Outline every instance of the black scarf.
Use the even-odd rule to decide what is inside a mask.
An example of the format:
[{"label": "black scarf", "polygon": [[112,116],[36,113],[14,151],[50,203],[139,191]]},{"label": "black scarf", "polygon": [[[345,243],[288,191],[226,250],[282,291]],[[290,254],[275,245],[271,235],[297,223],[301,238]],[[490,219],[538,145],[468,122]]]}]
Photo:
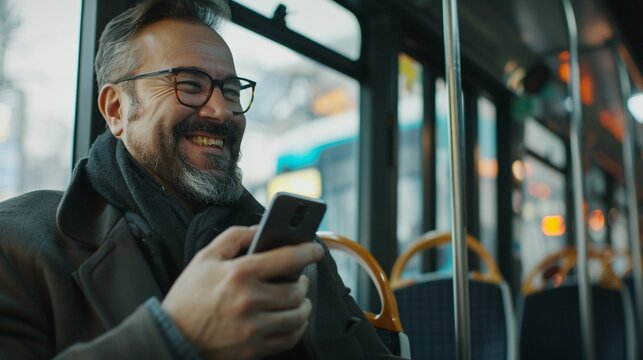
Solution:
[{"label": "black scarf", "polygon": [[264,209],[246,190],[236,203],[225,206],[211,206],[196,214],[192,214],[162,188],[130,155],[121,141],[115,138],[107,131],[97,138],[90,151],[86,169],[91,184],[107,201],[122,210],[133,234],[142,244],[160,287],[165,294],[181,272],[197,252],[223,231],[233,225],[249,226],[258,223]]}]

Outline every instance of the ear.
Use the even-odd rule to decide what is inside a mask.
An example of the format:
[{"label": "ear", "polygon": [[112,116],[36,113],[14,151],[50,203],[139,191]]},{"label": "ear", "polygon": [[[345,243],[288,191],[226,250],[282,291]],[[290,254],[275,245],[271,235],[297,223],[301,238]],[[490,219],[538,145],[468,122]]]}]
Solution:
[{"label": "ear", "polygon": [[106,84],[101,89],[98,96],[98,107],[113,135],[117,138],[121,137],[125,124],[122,116],[123,114],[121,106],[121,98],[122,94],[119,88],[118,88],[113,84]]}]

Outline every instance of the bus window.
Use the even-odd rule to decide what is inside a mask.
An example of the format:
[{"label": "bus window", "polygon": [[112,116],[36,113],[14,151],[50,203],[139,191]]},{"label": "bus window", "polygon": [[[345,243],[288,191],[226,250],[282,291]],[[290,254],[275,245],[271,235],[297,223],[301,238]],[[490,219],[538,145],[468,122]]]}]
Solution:
[{"label": "bus window", "polygon": [[[399,134],[398,145],[398,180],[397,231],[399,254],[404,251],[421,235],[422,203],[422,149],[421,130],[423,114],[423,67],[416,60],[405,54],[400,54],[399,61],[398,87],[399,91],[398,104]],[[420,257],[414,257],[406,267],[407,272],[420,273]]]},{"label": "bus window", "polygon": [[[451,182],[450,151],[448,145],[448,114],[447,91],[445,79],[440,78],[436,80],[435,95],[436,117],[435,134],[435,138],[436,186],[436,230],[441,231],[449,231],[451,228]],[[451,270],[451,251],[449,246],[437,248],[436,259],[436,266],[437,270]]]},{"label": "bus window", "polygon": [[567,244],[567,235],[570,224],[567,216],[565,202],[565,175],[530,155],[526,155],[523,159],[524,176],[522,186],[521,230],[519,235],[523,276],[527,275],[534,266],[548,255],[562,249]]},{"label": "bus window", "polygon": [[524,135],[525,147],[530,151],[546,160],[558,169],[563,169],[566,165],[566,155],[565,146],[562,140],[556,136],[554,136],[550,130],[533,118],[527,117],[525,121]]},{"label": "bus window", "polygon": [[626,197],[626,191],[624,186],[618,184],[613,191],[611,202],[612,207],[609,209],[606,217],[608,226],[609,236],[615,256],[613,267],[617,275],[621,277],[625,276],[628,270],[629,261],[628,257],[630,246],[628,235],[628,231]]},{"label": "bus window", "polygon": [[487,250],[495,257],[497,253],[497,191],[496,182],[498,170],[498,164],[496,152],[496,109],[495,104],[485,97],[479,97],[477,105],[478,109],[478,119],[477,166],[479,178],[479,208],[480,240]]},{"label": "bus window", "polygon": [[[0,2],[0,73],[0,160],[0,201],[25,192],[41,188],[64,189],[71,175],[72,141],[74,119],[81,5],[80,0],[65,0],[46,2],[35,0],[10,0]],[[56,14],[54,22],[50,14]]]},{"label": "bus window", "polygon": [[592,241],[592,245],[602,248],[605,248],[610,245],[607,243],[608,239],[606,216],[605,210],[607,197],[607,182],[606,175],[599,167],[592,166],[586,174],[587,201],[589,206],[588,219],[588,233],[589,237]]},{"label": "bus window", "polygon": [[[285,15],[285,23],[288,28],[301,34],[353,60],[357,60],[360,56],[361,40],[361,32],[359,24],[355,16],[342,6],[333,1],[327,0],[264,0],[260,1],[252,0],[234,0],[237,2],[268,18],[278,18]],[[332,19],[332,26],[329,26],[329,19]]]},{"label": "bus window", "polygon": [[[252,109],[246,114],[247,124],[241,151],[240,167],[243,172],[244,184],[264,206],[276,191],[287,191],[324,199],[328,205],[327,212],[319,230],[329,230],[357,240],[357,191],[359,124],[359,84],[356,80],[313,61],[285,47],[237,25],[230,22],[222,28],[222,35],[230,46],[238,75],[258,81]],[[347,286],[353,287],[356,276],[356,263],[347,257],[336,259],[339,270]],[[257,56],[257,54],[270,54],[270,56]]]}]

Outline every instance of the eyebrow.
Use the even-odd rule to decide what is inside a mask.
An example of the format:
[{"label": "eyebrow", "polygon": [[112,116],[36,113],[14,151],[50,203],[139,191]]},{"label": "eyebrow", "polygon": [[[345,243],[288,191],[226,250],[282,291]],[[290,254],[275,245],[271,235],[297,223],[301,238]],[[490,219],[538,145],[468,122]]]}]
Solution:
[{"label": "eyebrow", "polygon": [[[217,77],[212,76],[209,72],[204,69],[201,68],[196,66],[175,66],[170,68],[181,69],[196,70],[204,73],[214,79],[217,79]],[[224,79],[232,77],[239,77],[239,75],[235,72],[225,73],[221,78],[218,79]]]}]

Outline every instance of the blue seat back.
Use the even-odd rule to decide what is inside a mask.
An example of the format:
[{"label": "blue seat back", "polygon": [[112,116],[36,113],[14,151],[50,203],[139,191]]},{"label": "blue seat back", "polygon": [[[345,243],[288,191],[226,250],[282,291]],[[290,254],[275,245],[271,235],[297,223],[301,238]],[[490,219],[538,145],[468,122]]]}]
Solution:
[{"label": "blue seat back", "polygon": [[[521,306],[520,337],[520,356],[521,360],[542,359],[549,359],[582,360],[581,331],[579,309],[578,284],[573,283],[557,288],[549,289],[526,296],[523,300]],[[633,313],[631,300],[626,289],[621,291],[592,286],[594,313],[595,349],[598,360],[615,360],[624,359],[633,360],[635,351],[633,338],[634,334]]]},{"label": "blue seat back", "polygon": [[[449,360],[456,358],[454,319],[453,276],[444,274],[430,274],[413,285],[395,290],[401,320],[411,343],[411,352],[415,358],[424,359]],[[515,325],[509,290],[506,284],[496,284],[480,281],[470,280],[471,328],[471,351],[473,360],[492,360],[513,359],[515,352]]]}]

